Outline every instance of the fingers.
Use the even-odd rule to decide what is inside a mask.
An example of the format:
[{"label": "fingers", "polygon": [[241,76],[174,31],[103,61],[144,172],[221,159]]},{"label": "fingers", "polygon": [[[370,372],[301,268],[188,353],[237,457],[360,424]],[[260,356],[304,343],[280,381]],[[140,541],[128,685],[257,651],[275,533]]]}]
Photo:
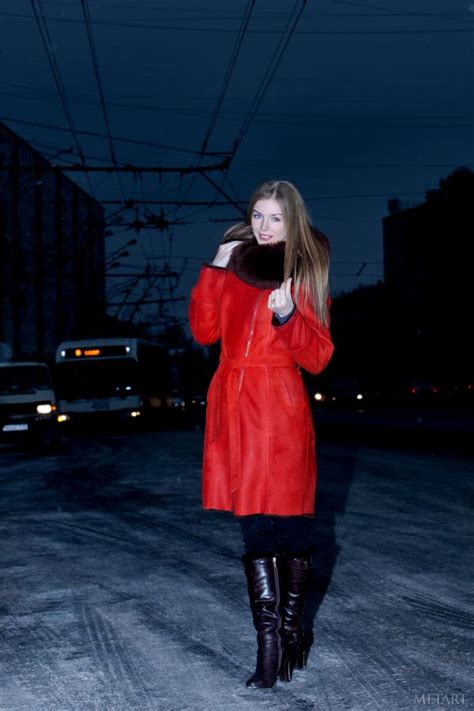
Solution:
[{"label": "fingers", "polygon": [[231,242],[220,245],[218,251],[222,254],[226,254],[231,253],[234,247],[236,246],[237,242]]},{"label": "fingers", "polygon": [[234,241],[228,242],[220,245],[218,249],[217,253],[212,263],[217,266],[226,267],[230,259],[233,249],[240,243],[239,239]]},{"label": "fingers", "polygon": [[270,293],[268,301],[268,308],[272,311],[280,315],[284,315],[292,310],[293,304],[291,293],[291,277],[284,282],[282,282],[280,287],[275,289]]},{"label": "fingers", "polygon": [[227,248],[229,251],[233,251],[234,248],[240,244],[242,244],[243,243],[239,240],[233,240],[222,245],[222,246]]}]

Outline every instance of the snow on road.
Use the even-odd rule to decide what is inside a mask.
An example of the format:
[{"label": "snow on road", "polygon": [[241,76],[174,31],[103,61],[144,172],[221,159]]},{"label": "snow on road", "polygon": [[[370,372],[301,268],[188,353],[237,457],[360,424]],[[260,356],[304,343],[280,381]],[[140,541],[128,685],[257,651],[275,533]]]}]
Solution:
[{"label": "snow on road", "polygon": [[317,517],[314,525],[315,564],[306,617],[313,639],[307,671],[295,673],[293,681],[267,690],[246,689],[243,683],[255,665],[255,642],[240,559],[239,529],[231,515],[200,511],[201,431],[184,431],[69,438],[60,454],[37,457],[3,449],[0,453],[0,547],[2,632],[0,639],[0,711],[128,711],[132,710],[201,711],[256,709],[395,711],[425,707],[474,709],[472,682],[472,522],[468,506],[472,497],[474,464],[466,459],[329,444],[319,445],[319,485]]}]

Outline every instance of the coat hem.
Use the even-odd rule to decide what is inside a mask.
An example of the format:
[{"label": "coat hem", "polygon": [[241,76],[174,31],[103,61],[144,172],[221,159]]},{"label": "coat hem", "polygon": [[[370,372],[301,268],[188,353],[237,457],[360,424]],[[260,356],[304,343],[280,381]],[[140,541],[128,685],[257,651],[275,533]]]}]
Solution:
[{"label": "coat hem", "polygon": [[284,518],[298,516],[313,518],[315,517],[315,511],[309,511],[301,512],[301,510],[293,512],[279,513],[272,511],[253,510],[245,513],[235,513],[235,511],[232,507],[202,506],[203,510],[213,512],[220,512],[231,513],[236,518],[241,518],[247,516],[260,515],[265,516],[280,517]]}]

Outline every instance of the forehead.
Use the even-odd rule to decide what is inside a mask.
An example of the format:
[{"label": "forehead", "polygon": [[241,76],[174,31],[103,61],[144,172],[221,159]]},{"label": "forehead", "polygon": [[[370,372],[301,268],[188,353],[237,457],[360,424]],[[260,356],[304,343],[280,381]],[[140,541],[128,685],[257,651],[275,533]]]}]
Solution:
[{"label": "forehead", "polygon": [[276,214],[283,214],[282,208],[278,201],[272,198],[258,200],[254,205],[253,209],[263,214],[273,215]]}]

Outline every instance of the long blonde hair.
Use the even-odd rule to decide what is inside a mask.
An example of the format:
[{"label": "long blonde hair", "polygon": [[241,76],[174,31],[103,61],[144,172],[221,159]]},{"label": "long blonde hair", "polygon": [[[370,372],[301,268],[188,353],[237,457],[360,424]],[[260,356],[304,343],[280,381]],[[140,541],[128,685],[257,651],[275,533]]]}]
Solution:
[{"label": "long blonde hair", "polygon": [[300,193],[293,184],[287,181],[266,181],[257,187],[250,200],[246,221],[235,225],[226,231],[224,238],[226,242],[232,239],[250,239],[253,235],[251,219],[255,204],[261,199],[275,199],[281,207],[287,228],[287,238],[285,246],[284,279],[292,277],[295,290],[295,298],[297,305],[309,301],[323,324],[327,325],[329,320],[328,309],[329,245],[326,237],[311,225],[308,211]]}]

